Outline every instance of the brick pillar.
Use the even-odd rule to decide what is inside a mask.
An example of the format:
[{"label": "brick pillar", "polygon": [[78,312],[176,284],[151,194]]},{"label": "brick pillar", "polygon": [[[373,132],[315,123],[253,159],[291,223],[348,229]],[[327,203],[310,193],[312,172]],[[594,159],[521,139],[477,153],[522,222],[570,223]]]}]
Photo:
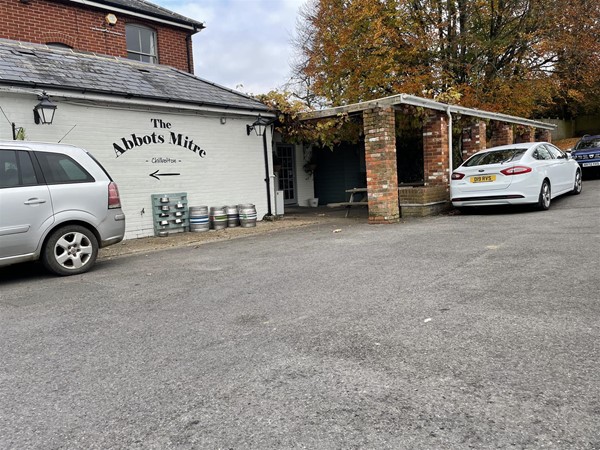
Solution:
[{"label": "brick pillar", "polygon": [[467,159],[475,153],[486,148],[486,122],[480,121],[464,129],[462,135],[462,156],[463,160]]},{"label": "brick pillar", "polygon": [[531,127],[518,127],[517,132],[515,139],[515,143],[520,143],[535,142],[535,129]]},{"label": "brick pillar", "polygon": [[434,111],[430,111],[428,116],[424,125],[423,138],[424,164],[424,182],[426,186],[440,186],[449,187],[449,152],[448,129],[448,119],[445,112]]},{"label": "brick pillar", "polygon": [[393,108],[375,108],[363,111],[363,122],[365,137],[365,155],[367,176],[369,223],[394,223],[399,222],[399,215],[397,169],[395,128],[395,112]]},{"label": "brick pillar", "polygon": [[513,130],[512,125],[507,123],[494,121],[492,124],[492,130],[491,147],[513,144]]},{"label": "brick pillar", "polygon": [[551,142],[552,140],[551,130],[542,129],[544,130],[540,130],[540,136],[539,140],[542,142]]}]

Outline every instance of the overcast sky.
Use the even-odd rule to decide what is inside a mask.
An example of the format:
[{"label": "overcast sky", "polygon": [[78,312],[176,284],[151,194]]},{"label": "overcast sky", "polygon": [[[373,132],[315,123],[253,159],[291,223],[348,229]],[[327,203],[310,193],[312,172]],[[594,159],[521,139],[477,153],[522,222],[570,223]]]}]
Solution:
[{"label": "overcast sky", "polygon": [[307,0],[150,0],[152,2],[193,19],[203,22],[207,27],[193,37],[195,75],[224,86],[247,93],[256,94],[264,93],[280,87],[290,78],[290,61],[293,55],[290,42],[295,32],[296,20],[298,9]]}]

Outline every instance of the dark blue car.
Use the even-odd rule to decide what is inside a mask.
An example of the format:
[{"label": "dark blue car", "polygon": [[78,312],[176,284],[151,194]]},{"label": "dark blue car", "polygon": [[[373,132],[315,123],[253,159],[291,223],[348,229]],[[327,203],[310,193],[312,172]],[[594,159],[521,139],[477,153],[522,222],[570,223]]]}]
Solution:
[{"label": "dark blue car", "polygon": [[571,153],[572,158],[576,160],[582,169],[583,168],[600,167],[600,135],[585,135],[580,139],[572,150]]}]

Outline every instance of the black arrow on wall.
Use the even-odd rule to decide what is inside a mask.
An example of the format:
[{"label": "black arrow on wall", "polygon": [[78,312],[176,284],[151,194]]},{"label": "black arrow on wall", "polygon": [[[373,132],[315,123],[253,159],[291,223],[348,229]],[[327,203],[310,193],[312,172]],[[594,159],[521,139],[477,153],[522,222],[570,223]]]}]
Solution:
[{"label": "black arrow on wall", "polygon": [[156,171],[148,175],[158,180],[160,180],[160,178],[158,177],[165,176],[178,176],[181,174],[179,173],[159,173],[158,174],[159,170],[156,170]]}]

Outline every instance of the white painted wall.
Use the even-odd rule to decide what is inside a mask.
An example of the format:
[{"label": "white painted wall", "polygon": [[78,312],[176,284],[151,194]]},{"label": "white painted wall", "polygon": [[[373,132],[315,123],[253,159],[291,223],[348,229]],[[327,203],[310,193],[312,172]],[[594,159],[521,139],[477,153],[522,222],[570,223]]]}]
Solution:
[{"label": "white painted wall", "polygon": [[[189,206],[220,206],[247,203],[255,203],[259,220],[267,213],[267,202],[263,145],[263,138],[246,132],[246,125],[256,120],[256,114],[228,115],[121,105],[103,105],[75,100],[51,98],[58,105],[53,125],[34,125],[32,109],[37,102],[36,95],[1,93],[0,106],[10,120],[25,128],[26,140],[67,143],[86,148],[99,160],[119,186],[123,208],[126,215],[126,239],[154,235],[151,195],[187,191]],[[203,157],[188,148],[170,142],[172,132],[192,141],[206,151]],[[121,154],[115,151],[114,144],[126,149],[123,139],[134,142],[133,134],[152,142],[133,147]],[[0,140],[12,140],[11,126],[1,115]],[[159,181],[149,175],[157,170],[161,173],[179,173],[175,176],[162,176]],[[271,137],[267,137],[269,165],[272,169]],[[272,204],[274,209],[274,192],[272,188]],[[221,123],[221,117],[225,117],[225,124]]]}]

